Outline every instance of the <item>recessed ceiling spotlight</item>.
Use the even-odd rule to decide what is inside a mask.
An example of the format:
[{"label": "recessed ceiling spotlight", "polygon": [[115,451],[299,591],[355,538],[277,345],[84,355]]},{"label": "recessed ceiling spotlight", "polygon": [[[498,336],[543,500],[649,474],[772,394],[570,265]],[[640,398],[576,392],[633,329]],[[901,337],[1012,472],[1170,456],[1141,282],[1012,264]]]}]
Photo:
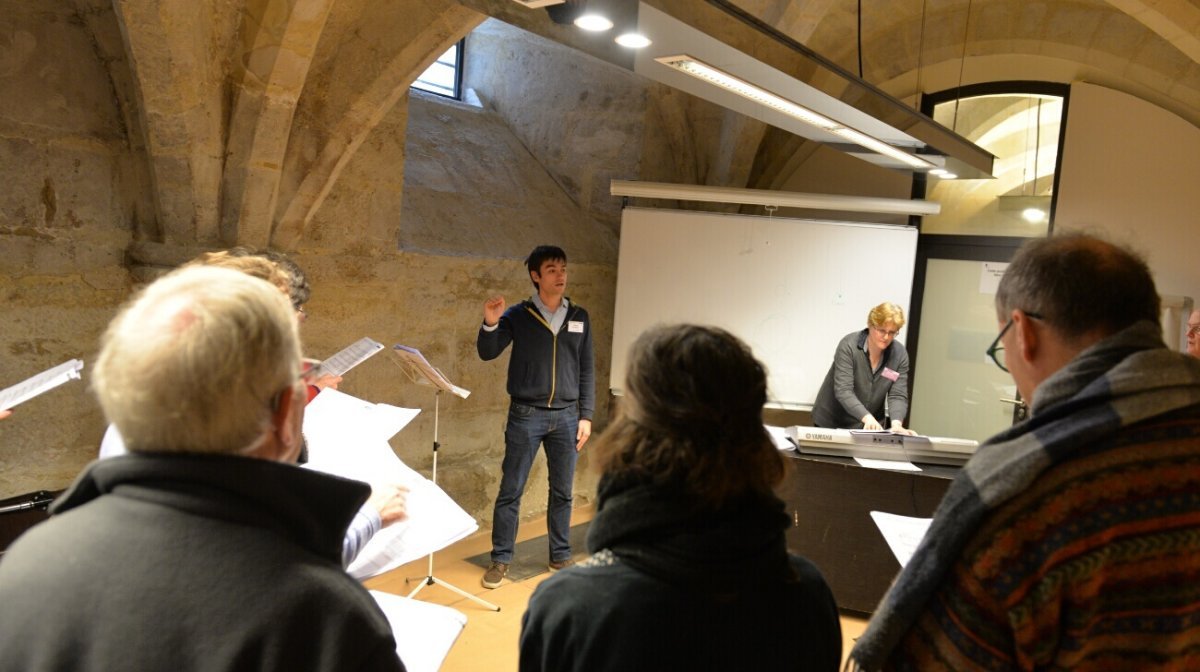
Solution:
[{"label": "recessed ceiling spotlight", "polygon": [[1022,216],[1027,222],[1034,223],[1038,223],[1045,220],[1046,214],[1044,211],[1038,208],[1027,208],[1022,211]]},{"label": "recessed ceiling spotlight", "polygon": [[652,44],[651,40],[643,35],[633,32],[629,32],[621,35],[615,38],[616,43],[627,48],[638,49],[644,48]]},{"label": "recessed ceiling spotlight", "polygon": [[612,21],[602,15],[593,13],[588,13],[580,16],[574,20],[574,24],[581,29],[593,32],[602,32],[611,29],[614,25]]},{"label": "recessed ceiling spotlight", "polygon": [[947,170],[940,168],[936,168],[928,171],[930,175],[941,177],[945,176],[945,175],[949,174]]}]

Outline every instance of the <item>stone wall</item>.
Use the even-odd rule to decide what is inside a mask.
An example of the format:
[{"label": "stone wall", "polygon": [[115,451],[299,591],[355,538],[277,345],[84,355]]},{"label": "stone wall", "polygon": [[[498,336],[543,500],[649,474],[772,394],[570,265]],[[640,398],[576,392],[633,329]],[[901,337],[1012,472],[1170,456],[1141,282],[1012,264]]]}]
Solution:
[{"label": "stone wall", "polygon": [[[123,261],[144,187],[144,158],[133,151],[106,65],[99,57],[94,30],[116,31],[111,15],[87,25],[64,3],[0,0],[0,139],[0,315],[0,387],[5,387],[71,358],[93,361],[98,339],[118,303],[127,295],[129,280]],[[93,456],[103,429],[102,417],[86,386],[76,380],[16,409],[14,416],[0,423],[0,498],[41,488],[62,489]]]},{"label": "stone wall", "polygon": [[[489,525],[502,457],[507,353],[494,362],[480,362],[474,344],[485,297],[500,293],[514,303],[533,291],[521,260],[535,244],[560,243],[571,257],[568,296],[590,310],[595,334],[598,409],[595,430],[602,430],[607,420],[620,201],[607,193],[611,177],[739,185],[761,130],[709,104],[644,81],[620,66],[495,23],[472,39],[468,59],[484,108],[405,93],[391,106],[389,88],[461,27],[482,20],[449,3],[427,3],[428,40],[399,46],[384,38],[407,17],[403,9],[360,1],[336,4],[308,81],[290,83],[311,104],[299,104],[294,119],[227,105],[227,90],[243,79],[245,38],[256,34],[251,24],[274,19],[228,3],[208,3],[193,13],[161,15],[143,2],[125,3],[121,20],[101,1],[76,0],[66,8],[49,0],[0,0],[0,110],[0,167],[6,188],[0,195],[0,385],[8,385],[75,356],[93,362],[101,332],[138,280],[147,279],[215,243],[218,213],[252,212],[256,228],[268,225],[266,209],[246,207],[248,180],[271,156],[284,157],[278,197],[285,202],[306,181],[332,180],[309,220],[276,213],[275,226],[292,226],[295,257],[310,275],[314,291],[303,333],[307,355],[324,358],[362,336],[416,347],[472,396],[441,400],[439,483],[484,525]],[[94,455],[105,424],[86,384],[86,377],[23,405],[0,426],[0,497],[66,486]],[[391,442],[404,462],[427,473],[431,463],[433,397],[381,354],[349,373],[341,389],[362,399],[424,409],[422,415]],[[163,41],[179,53],[208,59],[196,79],[153,59]],[[523,509],[527,516],[545,511],[545,459],[538,458]],[[287,151],[244,154],[246,136],[288,140]],[[584,451],[577,482],[578,501],[593,499],[595,480]],[[210,14],[219,19],[192,44],[173,41]],[[179,88],[220,104],[187,106],[169,98]],[[195,131],[190,140],[163,144],[170,129]],[[377,25],[367,34],[353,27],[368,16]],[[386,46],[395,54],[388,62],[370,56]],[[351,50],[373,65],[360,73]],[[122,26],[142,33],[126,44]],[[228,162],[209,150],[224,142]],[[383,101],[367,114],[364,99]],[[338,167],[304,172],[307,164]],[[260,127],[274,119],[288,128]]]},{"label": "stone wall", "polygon": [[[314,290],[302,334],[308,355],[323,358],[362,336],[418,348],[455,383],[473,392],[467,400],[446,396],[439,404],[439,484],[483,525],[490,524],[492,502],[498,489],[508,398],[504,390],[508,353],[491,362],[481,362],[474,345],[485,298],[500,293],[512,304],[533,292],[521,258],[537,243],[563,244],[570,257],[568,295],[588,309],[593,318],[598,397],[597,430],[605,425],[615,283],[615,237],[571,203],[495,114],[413,93],[384,119],[356,154],[310,226],[304,245],[296,257],[309,275]],[[429,388],[411,383],[385,352],[347,374],[340,390],[370,401],[423,409],[421,415],[392,440],[392,446],[405,463],[427,474],[431,465],[434,399]],[[544,512],[547,498],[544,456],[537,459],[522,510],[526,516]],[[588,471],[586,449],[577,477],[577,502],[593,499],[595,475]]]}]

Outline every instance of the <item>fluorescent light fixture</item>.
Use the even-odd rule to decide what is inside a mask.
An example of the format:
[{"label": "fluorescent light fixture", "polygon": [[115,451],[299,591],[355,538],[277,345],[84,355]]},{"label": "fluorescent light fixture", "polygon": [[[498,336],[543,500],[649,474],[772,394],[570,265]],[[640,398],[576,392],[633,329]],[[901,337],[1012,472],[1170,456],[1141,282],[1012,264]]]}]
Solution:
[{"label": "fluorescent light fixture", "polygon": [[654,59],[660,63],[696,78],[702,80],[842,138],[869,150],[901,162],[917,170],[927,170],[937,167],[931,162],[898,149],[878,139],[849,127],[825,116],[687,55],[661,57]]},{"label": "fluorescent light fixture", "polygon": [[584,30],[592,32],[601,32],[609,30],[614,26],[613,22],[606,17],[602,15],[594,13],[588,13],[580,16],[574,20],[574,25]]},{"label": "fluorescent light fixture", "polygon": [[615,42],[619,45],[627,48],[636,49],[642,49],[652,44],[651,40],[641,34],[634,32],[630,32],[619,35],[615,38]]},{"label": "fluorescent light fixture", "polygon": [[700,202],[725,203],[842,211],[907,215],[935,215],[940,213],[940,204],[932,201],[856,196],[817,194],[756,189],[618,180],[612,180],[610,184],[611,195],[618,196],[667,199]]}]

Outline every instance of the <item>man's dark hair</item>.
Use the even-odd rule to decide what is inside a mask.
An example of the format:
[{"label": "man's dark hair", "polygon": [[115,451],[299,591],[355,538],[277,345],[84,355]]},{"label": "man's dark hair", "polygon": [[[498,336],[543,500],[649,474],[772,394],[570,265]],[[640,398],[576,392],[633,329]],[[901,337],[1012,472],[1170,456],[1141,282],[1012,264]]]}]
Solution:
[{"label": "man's dark hair", "polygon": [[1066,338],[1075,338],[1096,330],[1106,334],[1114,333],[1144,319],[1159,324],[1160,303],[1151,272],[1143,259],[1131,251],[1090,235],[1072,233],[1027,242],[1018,251],[1000,282],[995,301],[999,316],[1004,320],[1013,309],[1037,314]]},{"label": "man's dark hair", "polygon": [[708,326],[678,325],[651,329],[639,336],[631,348],[625,386],[616,418],[600,436],[592,450],[596,464],[608,478],[634,478],[685,492],[699,508],[716,509],[731,500],[749,494],[769,494],[782,478],[784,464],[764,427],[762,413],[767,397],[767,373],[746,344],[725,330]]},{"label": "man's dark hair", "polygon": [[[546,245],[536,246],[526,259],[526,265],[529,272],[536,272],[540,274],[542,264],[547,261],[560,261],[566,264],[567,260],[565,251],[561,247]],[[540,289],[536,281],[533,282],[535,289]]]}]

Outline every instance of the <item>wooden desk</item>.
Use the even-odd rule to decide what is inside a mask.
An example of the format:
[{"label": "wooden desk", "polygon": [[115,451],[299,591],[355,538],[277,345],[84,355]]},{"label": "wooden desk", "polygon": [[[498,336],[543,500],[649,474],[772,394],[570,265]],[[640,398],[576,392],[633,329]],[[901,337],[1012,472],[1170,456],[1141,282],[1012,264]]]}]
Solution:
[{"label": "wooden desk", "polygon": [[914,517],[931,517],[959,468],[920,464],[922,472],[887,471],[861,467],[853,459],[785,453],[787,465],[786,477],[776,492],[784,500],[793,524],[786,534],[789,551],[807,558],[818,566],[831,588],[840,609],[869,615],[875,608],[901,567],[868,513],[874,510]]}]

